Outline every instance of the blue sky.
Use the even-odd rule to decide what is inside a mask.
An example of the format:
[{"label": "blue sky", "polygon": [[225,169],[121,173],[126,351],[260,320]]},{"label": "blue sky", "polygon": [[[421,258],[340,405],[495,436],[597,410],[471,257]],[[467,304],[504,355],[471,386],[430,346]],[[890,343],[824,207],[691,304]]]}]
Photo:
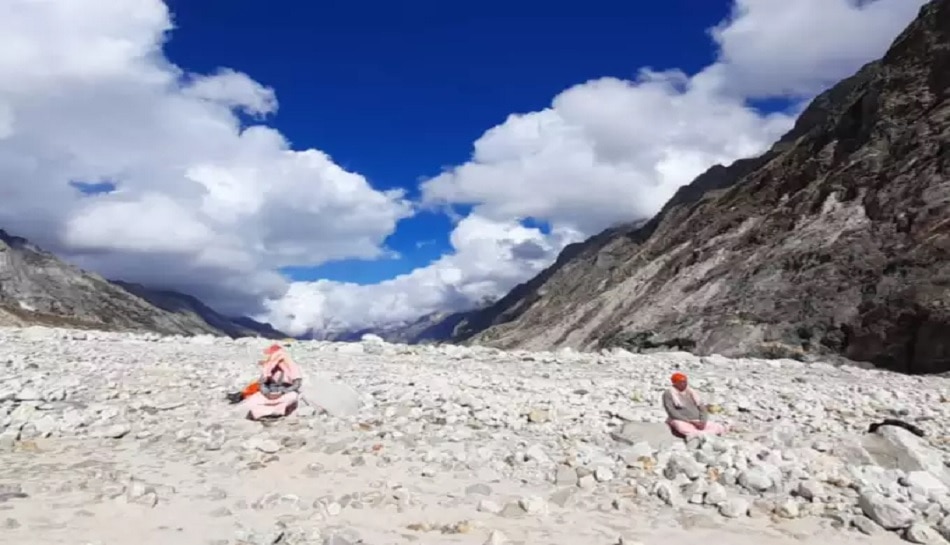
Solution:
[{"label": "blue sky", "polygon": [[[632,79],[640,67],[679,68],[691,74],[712,62],[715,51],[706,30],[730,12],[726,0],[667,0],[663,2],[585,2],[581,14],[576,3],[487,1],[477,5],[424,1],[398,3],[337,1],[262,3],[256,0],[168,0],[177,27],[165,49],[168,58],[188,71],[207,73],[223,66],[242,71],[276,91],[281,108],[267,123],[279,129],[297,149],[313,147],[327,152],[342,167],[365,175],[376,188],[404,188],[414,197],[419,178],[437,175],[442,167],[467,161],[475,139],[512,113],[536,111],[548,106],[552,97],[572,85],[603,76]],[[387,243],[401,258],[328,263],[318,268],[294,268],[285,272],[294,280],[327,279],[371,284],[429,263],[445,252],[452,223],[444,214],[422,213],[402,221]]]}]

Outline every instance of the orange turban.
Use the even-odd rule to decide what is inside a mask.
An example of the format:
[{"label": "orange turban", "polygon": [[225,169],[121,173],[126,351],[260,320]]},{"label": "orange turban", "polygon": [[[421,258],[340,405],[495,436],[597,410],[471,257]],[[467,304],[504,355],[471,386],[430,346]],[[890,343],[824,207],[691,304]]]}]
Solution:
[{"label": "orange turban", "polygon": [[278,351],[282,349],[282,347],[278,344],[273,344],[266,349],[265,348],[264,353],[268,355],[273,354]]},{"label": "orange turban", "polygon": [[674,384],[687,381],[687,379],[686,375],[680,372],[676,372],[672,374],[671,378],[671,382]]}]

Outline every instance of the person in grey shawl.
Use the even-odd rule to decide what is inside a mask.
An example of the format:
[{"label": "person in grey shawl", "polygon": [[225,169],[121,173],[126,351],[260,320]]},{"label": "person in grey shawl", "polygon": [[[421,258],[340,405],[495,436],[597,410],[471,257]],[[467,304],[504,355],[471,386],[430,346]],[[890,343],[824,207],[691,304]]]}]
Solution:
[{"label": "person in grey shawl", "polygon": [[662,399],[663,406],[667,414],[667,423],[675,435],[688,439],[695,436],[706,434],[718,435],[728,431],[726,426],[708,420],[708,407],[700,401],[698,394],[688,385],[688,380],[685,374],[676,371],[671,378],[672,386],[663,394]]}]

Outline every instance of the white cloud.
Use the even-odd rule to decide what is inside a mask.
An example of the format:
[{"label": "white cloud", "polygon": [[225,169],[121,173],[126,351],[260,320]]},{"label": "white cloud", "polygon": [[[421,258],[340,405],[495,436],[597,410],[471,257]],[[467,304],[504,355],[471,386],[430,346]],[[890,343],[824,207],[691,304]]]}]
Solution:
[{"label": "white cloud", "polygon": [[[400,193],[375,191],[362,176],[343,170],[320,150],[293,151],[280,133],[263,125],[242,127],[234,109],[260,118],[278,109],[274,91],[233,70],[222,69],[211,75],[186,74],[162,57],[161,47],[171,26],[168,10],[160,0],[71,0],[67,2],[0,0],[0,107],[0,225],[60,251],[109,276],[155,284],[168,280],[206,296],[226,310],[254,310],[267,297],[281,297],[289,284],[273,271],[282,266],[318,264],[330,259],[381,256],[381,244],[399,220],[413,212]],[[119,189],[112,194],[83,197],[69,182],[114,182]]]},{"label": "white cloud", "polygon": [[591,235],[611,224],[652,215],[680,187],[714,164],[758,153],[791,126],[787,115],[762,116],[739,101],[694,90],[682,73],[644,72],[639,81],[622,81],[608,77],[571,88],[557,96],[548,110],[511,117],[503,124],[488,131],[475,144],[473,160],[423,183],[423,196],[428,203],[476,203],[479,212],[493,218],[533,217]]},{"label": "white cloud", "polygon": [[[503,260],[491,262],[491,252],[470,254],[456,243],[455,254],[393,281],[371,286],[343,285],[325,282],[296,284],[273,317],[296,332],[300,323],[347,327],[402,318],[476,299],[472,295],[501,294],[546,267],[566,243],[591,235],[616,222],[629,221],[654,215],[676,190],[715,163],[725,163],[762,152],[793,124],[791,115],[764,115],[747,105],[749,99],[774,97],[809,98],[883,53],[894,38],[911,21],[925,0],[882,0],[857,2],[853,0],[737,0],[730,17],[710,32],[720,49],[718,61],[692,77],[677,70],[661,71],[642,70],[635,82],[603,77],[562,91],[544,111],[510,115],[505,122],[486,131],[475,143],[471,160],[422,183],[425,204],[433,205],[472,204],[479,221],[458,226]],[[531,241],[544,250],[537,261],[511,260],[507,232],[497,227],[526,216],[549,223],[555,233],[547,237],[535,230]],[[304,307],[311,313],[293,323],[281,318]],[[331,310],[336,324],[320,322]],[[466,293],[477,285],[477,294]]]},{"label": "white cloud", "polygon": [[[260,119],[278,109],[276,92],[245,74],[224,68],[212,74],[187,74],[163,57],[162,46],[172,27],[168,11],[160,0],[71,0],[67,2],[0,0],[0,133],[0,226],[29,237],[107,275],[150,284],[165,280],[231,312],[263,308],[276,325],[296,334],[312,327],[349,328],[404,319],[498,295],[547,266],[563,246],[614,223],[651,216],[675,190],[711,165],[761,152],[793,122],[789,116],[763,115],[747,105],[746,99],[776,96],[806,98],[879,55],[914,15],[924,0],[795,0],[737,0],[732,16],[710,33],[721,50],[718,61],[697,74],[643,70],[634,82],[605,77],[564,90],[542,111],[513,115],[477,139],[471,160],[423,183],[423,206],[472,205],[472,213],[459,221],[451,235],[452,251],[427,267],[373,286],[329,282],[289,283],[275,271],[285,265],[305,266],[348,257],[372,258],[390,255],[381,243],[400,219],[414,212],[401,193],[376,191],[362,176],[342,169],[320,150],[293,151],[280,132],[262,125],[242,127],[235,110]],[[114,181],[119,189],[109,195],[83,196],[68,183]],[[525,217],[549,224],[550,233],[520,225]]]},{"label": "white cloud", "polygon": [[204,75],[197,75],[183,90],[185,95],[227,105],[232,108],[240,108],[246,113],[259,116],[276,112],[277,108],[276,95],[272,89],[264,87],[246,75],[229,69],[221,69],[215,74],[210,76]]},{"label": "white cloud", "polygon": [[790,95],[811,96],[833,82],[853,73],[865,63],[883,55],[891,43],[915,16],[927,0],[736,0],[730,17],[710,31],[720,50],[720,61],[705,72],[721,85],[736,95],[757,98]]},{"label": "white cloud", "polygon": [[327,281],[293,283],[285,297],[269,302],[269,317],[288,331],[298,335],[312,328],[318,331],[358,328],[366,324],[382,324],[412,319],[424,314],[449,308],[457,308],[485,298],[498,296],[498,285],[513,285],[540,271],[550,263],[563,245],[578,238],[578,232],[556,231],[547,236],[536,228],[526,228],[516,221],[494,221],[473,213],[461,220],[451,235],[452,251],[430,265],[381,283],[369,286]]}]

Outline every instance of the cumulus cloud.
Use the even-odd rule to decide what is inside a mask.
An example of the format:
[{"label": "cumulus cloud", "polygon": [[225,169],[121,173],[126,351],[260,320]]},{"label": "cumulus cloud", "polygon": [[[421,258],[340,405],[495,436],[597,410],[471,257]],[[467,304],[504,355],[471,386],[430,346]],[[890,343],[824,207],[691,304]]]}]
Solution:
[{"label": "cumulus cloud", "polygon": [[636,82],[606,78],[575,86],[555,97],[550,108],[540,112],[510,116],[505,123],[489,130],[476,143],[472,160],[421,184],[425,203],[464,203],[477,205],[479,213],[494,218],[530,217],[577,230],[589,236],[613,223],[646,217],[656,212],[678,187],[692,180],[709,166],[758,153],[791,126],[786,115],[762,115],[738,101],[692,88],[688,77],[678,72],[659,73],[644,71]]},{"label": "cumulus cloud", "polygon": [[[548,266],[563,247],[617,222],[652,216],[677,188],[710,166],[761,152],[793,123],[788,114],[765,115],[748,105],[749,99],[780,96],[803,100],[881,54],[925,0],[737,0],[729,17],[709,32],[719,52],[717,61],[694,75],[675,70],[642,70],[633,81],[605,77],[564,90],[542,111],[513,114],[476,140],[471,159],[421,183],[421,206],[447,209],[462,204],[472,207],[451,232],[451,251],[430,265],[372,287],[327,281],[290,283],[278,273],[280,267],[316,265],[334,259],[387,257],[383,241],[414,208],[399,191],[378,191],[361,175],[343,169],[321,150],[294,150],[277,130],[262,124],[279,106],[276,92],[248,75],[224,67],[210,74],[190,74],[169,62],[161,50],[173,26],[166,6],[159,0],[38,2],[34,0],[0,0],[0,145],[0,227],[25,236],[107,276],[186,290],[224,311],[256,313],[295,335],[311,329],[345,329],[411,319],[427,312],[465,307],[486,297],[497,296]],[[77,190],[74,182],[115,185],[113,192],[88,196]],[[239,111],[255,121],[250,127],[242,124]],[[546,228],[525,227],[528,217]]]},{"label": "cumulus cloud", "polygon": [[720,49],[719,61],[704,71],[700,78],[709,77],[719,86],[738,96],[761,98],[780,96],[812,96],[828,85],[856,71],[865,63],[883,55],[894,38],[914,17],[927,0],[799,0],[791,1],[761,0],[735,0],[730,17],[709,31]]},{"label": "cumulus cloud", "polygon": [[268,316],[287,331],[297,334],[308,331],[338,331],[356,328],[369,324],[379,325],[411,320],[427,313],[463,307],[499,295],[499,285],[511,286],[540,271],[550,263],[564,244],[578,239],[579,233],[561,230],[545,235],[540,229],[525,227],[515,220],[496,221],[472,213],[459,222],[450,237],[452,251],[430,265],[371,286],[325,281],[293,283],[285,297],[268,302]]},{"label": "cumulus cloud", "polygon": [[[279,132],[263,125],[242,126],[236,110],[261,119],[278,108],[275,92],[242,73],[223,68],[212,74],[188,74],[166,60],[161,51],[171,25],[167,8],[160,0],[38,2],[29,0],[0,0],[0,117],[0,226],[28,237],[106,275],[149,284],[184,286],[227,311],[260,311],[263,299],[281,297],[289,285],[275,270],[286,265],[311,265],[342,258],[371,258],[383,254],[382,242],[412,210],[400,192],[378,192],[361,175],[343,170],[320,150],[293,151]],[[115,192],[90,196],[82,194],[71,182],[115,184]]]},{"label": "cumulus cloud", "polygon": [[[319,327],[344,328],[412,317],[432,310],[470,305],[482,294],[500,295],[548,265],[564,245],[596,233],[612,224],[653,216],[679,187],[713,165],[761,153],[794,123],[792,114],[764,114],[748,104],[751,99],[783,97],[795,102],[807,99],[881,55],[926,0],[807,0],[788,2],[772,0],[736,0],[729,17],[709,31],[719,52],[716,62],[692,76],[675,69],[660,71],[643,69],[634,81],[604,78],[579,84],[557,95],[546,110],[512,115],[476,140],[471,160],[422,183],[423,204],[434,207],[465,204],[473,207],[472,215],[458,225],[484,252],[468,254],[465,246],[454,244],[455,253],[411,274],[370,287],[321,282],[295,284],[272,316],[295,333],[311,322]],[[550,224],[551,235],[530,228],[531,238],[513,246],[507,232],[525,217]],[[301,320],[297,311],[305,307],[311,314]],[[507,260],[489,261],[492,253]]]}]

